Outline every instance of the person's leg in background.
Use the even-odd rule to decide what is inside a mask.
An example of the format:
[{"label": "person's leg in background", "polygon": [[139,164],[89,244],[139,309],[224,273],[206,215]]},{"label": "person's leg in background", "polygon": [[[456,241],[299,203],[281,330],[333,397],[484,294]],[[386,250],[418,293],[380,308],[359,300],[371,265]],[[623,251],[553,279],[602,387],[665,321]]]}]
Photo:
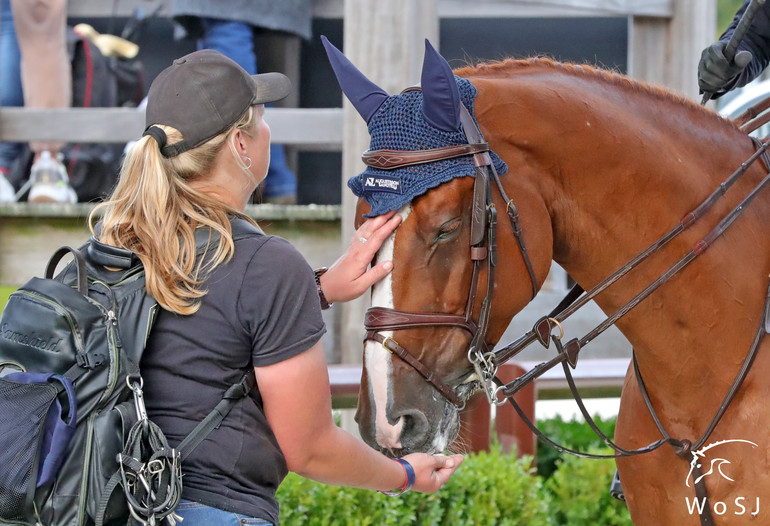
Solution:
[{"label": "person's leg in background", "polygon": [[[23,96],[20,71],[20,54],[13,17],[9,0],[0,0],[0,107],[18,107],[23,106]],[[22,147],[21,143],[0,142],[0,202],[8,202],[15,201],[15,191],[7,179],[12,164],[18,155]]]},{"label": "person's leg in background", "polygon": [[[71,65],[68,57],[66,43],[66,0],[11,0],[11,4],[21,57],[21,76],[25,107],[34,108],[67,108],[71,106],[72,93]],[[31,184],[29,201],[76,202],[77,196],[69,183],[66,170],[57,157],[64,142],[32,141],[29,146],[35,154],[30,176]]]},{"label": "person's leg in background", "polygon": [[[257,58],[254,46],[252,26],[242,22],[205,18],[201,22],[203,30],[203,37],[198,40],[198,49],[213,49],[229,57],[251,74],[257,74]],[[296,202],[296,177],[287,166],[283,146],[279,144],[272,144],[270,150],[271,160],[265,181],[260,187],[262,191],[262,202],[289,204]]]}]

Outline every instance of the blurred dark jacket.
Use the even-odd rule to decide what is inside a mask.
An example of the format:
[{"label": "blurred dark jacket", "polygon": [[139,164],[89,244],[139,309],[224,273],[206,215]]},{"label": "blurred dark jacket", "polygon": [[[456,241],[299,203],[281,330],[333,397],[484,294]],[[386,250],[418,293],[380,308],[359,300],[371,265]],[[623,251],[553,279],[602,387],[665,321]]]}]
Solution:
[{"label": "blurred dark jacket", "polygon": [[[723,88],[717,95],[721,95],[735,88],[742,87],[760,75],[770,62],[770,2],[766,2],[757,12],[745,37],[739,44],[738,49],[751,52],[753,59],[731,84]],[[745,0],[731,23],[719,40],[727,42],[733,34],[739,21],[749,4],[750,0]]]},{"label": "blurred dark jacket", "polygon": [[255,27],[294,34],[306,39],[311,37],[311,21],[312,15],[311,0],[171,0],[171,14],[186,32],[186,37],[197,39],[201,34],[200,18],[213,18],[245,22]]}]

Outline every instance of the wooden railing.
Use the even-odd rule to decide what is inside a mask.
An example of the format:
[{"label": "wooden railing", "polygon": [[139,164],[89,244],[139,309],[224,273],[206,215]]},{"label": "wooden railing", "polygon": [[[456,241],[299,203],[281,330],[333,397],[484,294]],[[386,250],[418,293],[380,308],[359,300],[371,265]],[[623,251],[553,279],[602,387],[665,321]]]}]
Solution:
[{"label": "wooden railing", "polygon": [[[558,17],[637,16],[657,18],[671,18],[674,14],[674,0],[478,0],[473,3],[472,14],[475,18],[494,17]],[[167,16],[170,0],[122,0],[118,1],[102,0],[69,0],[68,5],[68,14],[72,17],[129,17],[137,6],[149,13],[160,7],[159,16]],[[344,10],[344,0],[313,0],[313,16],[317,18],[342,18]],[[467,0],[437,0],[438,14],[444,18],[465,18],[469,16],[469,8]]]},{"label": "wooden railing", "polygon": [[[0,108],[0,141],[65,140],[75,143],[100,142],[125,143],[139,138],[144,128],[144,110],[124,108],[84,108],[54,109]],[[313,150],[342,150],[342,110],[338,108],[266,108],[265,120],[269,123],[273,142]]]}]

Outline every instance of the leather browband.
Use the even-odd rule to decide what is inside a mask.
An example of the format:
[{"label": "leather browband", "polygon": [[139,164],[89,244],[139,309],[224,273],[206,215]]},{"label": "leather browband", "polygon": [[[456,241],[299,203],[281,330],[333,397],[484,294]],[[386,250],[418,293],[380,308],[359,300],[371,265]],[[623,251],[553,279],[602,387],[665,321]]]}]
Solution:
[{"label": "leather browband", "polygon": [[362,155],[363,162],[370,167],[387,170],[450,159],[458,157],[477,154],[489,151],[489,144],[485,142],[435,148],[424,150],[409,151],[382,149],[365,151]]}]

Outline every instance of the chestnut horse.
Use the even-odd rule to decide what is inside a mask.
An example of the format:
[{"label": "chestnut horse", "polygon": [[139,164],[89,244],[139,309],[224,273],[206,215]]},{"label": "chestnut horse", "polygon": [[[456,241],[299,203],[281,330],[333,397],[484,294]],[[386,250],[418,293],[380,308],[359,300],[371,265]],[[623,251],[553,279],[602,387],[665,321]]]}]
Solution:
[{"label": "chestnut horse", "polygon": [[[443,59],[427,47],[421,92],[390,96],[366,83],[339,52],[326,45],[340,85],[380,140],[375,149],[405,150],[401,144],[384,145],[378,125],[399,107],[399,97],[416,97],[429,125],[449,130],[460,121],[450,115],[442,123],[436,113],[459,111],[454,86],[466,78],[477,91],[471,110],[489,146],[509,167],[498,179],[518,211],[526,258],[505,215],[507,204],[493,183],[490,199],[502,216],[496,227],[497,256],[494,291],[484,343],[490,348],[497,343],[513,317],[533,296],[527,258],[539,288],[555,260],[587,291],[678,224],[756,151],[756,144],[732,123],[687,99],[608,71],[546,59],[508,60],[459,69],[441,79],[435,74],[444,66],[427,65]],[[634,347],[640,375],[662,426],[674,439],[696,441],[706,431],[759,333],[759,348],[750,370],[702,451],[681,457],[668,444],[644,455],[618,459],[617,464],[633,522],[638,525],[700,525],[691,459],[698,457],[715,524],[770,524],[770,354],[762,327],[770,263],[770,193],[764,188],[733,224],[693,261],[616,322]],[[362,436],[371,446],[397,456],[419,450],[435,452],[445,449],[458,434],[458,407],[436,385],[447,385],[456,398],[467,399],[481,381],[468,359],[471,330],[458,323],[381,331],[386,341],[367,340],[357,415]],[[390,194],[378,202],[375,193],[360,193],[359,216],[389,203],[397,205],[404,221],[377,256],[394,260],[393,274],[373,287],[372,305],[410,313],[444,313],[461,319],[470,296],[472,322],[479,326],[490,261],[483,260],[476,286],[470,254],[474,181],[472,169],[467,177],[453,177],[407,196],[404,204]],[[659,277],[710,232],[768,173],[761,161],[753,164],[701,218],[594,299],[608,316]],[[623,387],[615,440],[623,448],[641,448],[662,438],[645,403],[632,364]],[[391,352],[402,347],[440,381],[428,383],[414,366]],[[720,458],[706,459],[708,447]]]}]

